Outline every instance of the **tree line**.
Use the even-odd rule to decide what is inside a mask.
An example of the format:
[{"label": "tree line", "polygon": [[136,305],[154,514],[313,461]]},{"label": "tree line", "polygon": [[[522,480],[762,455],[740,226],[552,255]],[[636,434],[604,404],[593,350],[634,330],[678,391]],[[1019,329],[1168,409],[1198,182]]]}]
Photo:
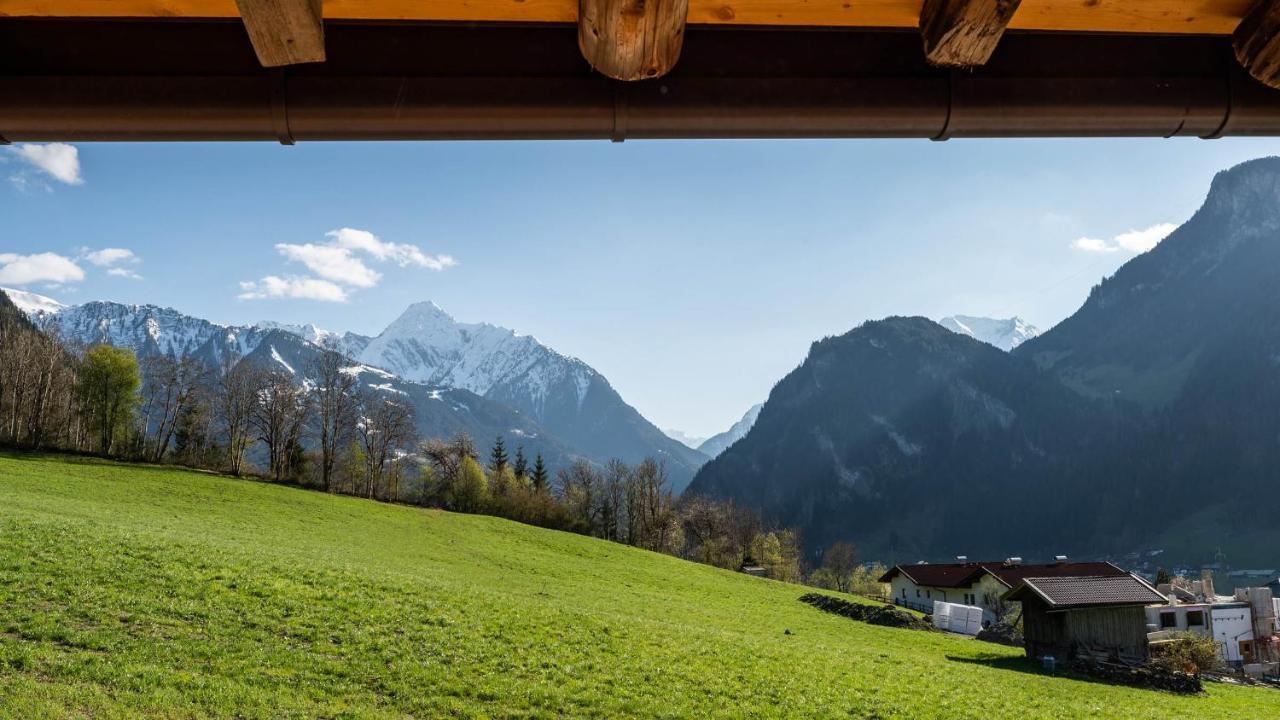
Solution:
[{"label": "tree line", "polygon": [[386,501],[493,515],[544,527],[580,533],[730,569],[754,565],[769,577],[790,582],[808,582],[843,591],[865,592],[867,569],[857,565],[852,546],[833,546],[819,567],[808,573],[798,531],[767,526],[755,510],[699,496],[678,498],[670,491],[664,464],[651,458],[632,465],[615,459],[602,466],[579,458],[551,474],[541,454],[527,457],[522,446],[511,451],[500,435],[483,455],[471,437],[461,432],[451,438],[418,438],[412,405],[390,393],[361,386],[345,356],[326,350],[309,363],[300,379],[278,367],[231,356],[213,368],[198,360],[157,355],[138,360],[133,351],[104,344],[72,349],[33,326],[11,307],[0,309],[0,443],[15,447],[74,451],[133,461],[178,464]]}]

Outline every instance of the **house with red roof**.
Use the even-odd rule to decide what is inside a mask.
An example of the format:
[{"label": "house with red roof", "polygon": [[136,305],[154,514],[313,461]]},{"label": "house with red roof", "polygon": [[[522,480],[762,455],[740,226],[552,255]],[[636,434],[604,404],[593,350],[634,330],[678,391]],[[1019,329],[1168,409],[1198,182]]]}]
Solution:
[{"label": "house with red roof", "polygon": [[931,613],[935,601],[964,604],[983,608],[983,626],[988,626],[1019,610],[1016,604],[1005,601],[1001,598],[1022,580],[1029,577],[1127,577],[1128,573],[1109,562],[1067,562],[1064,557],[1045,564],[1024,563],[1021,558],[1011,558],[1001,561],[972,562],[959,558],[957,563],[919,563],[912,565],[895,565],[880,578],[880,582],[889,584],[891,601],[897,605]]}]

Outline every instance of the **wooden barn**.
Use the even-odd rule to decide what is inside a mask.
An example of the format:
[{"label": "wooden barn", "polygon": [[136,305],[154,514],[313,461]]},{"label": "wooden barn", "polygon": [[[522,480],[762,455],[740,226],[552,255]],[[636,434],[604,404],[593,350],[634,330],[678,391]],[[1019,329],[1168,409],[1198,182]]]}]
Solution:
[{"label": "wooden barn", "polygon": [[1146,660],[1148,653],[1145,606],[1166,601],[1150,584],[1133,575],[1115,577],[1026,577],[1005,595],[1005,600],[1022,602],[1025,645],[1028,656],[1034,658],[1049,656],[1064,660],[1080,657],[1133,662]]}]

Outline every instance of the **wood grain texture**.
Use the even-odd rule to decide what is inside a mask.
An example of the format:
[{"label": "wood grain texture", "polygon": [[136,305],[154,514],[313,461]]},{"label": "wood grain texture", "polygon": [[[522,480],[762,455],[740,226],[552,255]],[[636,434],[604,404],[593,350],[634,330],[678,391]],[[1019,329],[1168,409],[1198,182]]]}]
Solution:
[{"label": "wood grain texture", "polygon": [[325,53],[321,0],[235,0],[238,10],[260,63],[266,67],[274,67],[324,61]]},{"label": "wood grain texture", "polygon": [[1275,0],[1260,0],[1245,17],[1234,33],[1232,40],[1236,58],[1255,79],[1272,88],[1280,88],[1280,3]]},{"label": "wood grain texture", "polygon": [[584,57],[594,69],[611,78],[628,81],[662,77],[674,67],[680,56],[688,12],[688,0],[580,0],[578,23],[578,45]]},{"label": "wood grain texture", "polygon": [[[1024,0],[1008,27],[1017,30],[1230,35],[1253,5],[1255,0]],[[917,28],[923,0],[689,0],[689,24]],[[579,0],[325,0],[323,13],[327,19],[546,22],[576,23]],[[238,16],[235,0],[0,0],[0,16],[51,17],[153,17],[230,18]]]},{"label": "wood grain texture", "polygon": [[926,58],[932,64],[943,67],[969,68],[984,65],[990,58],[1022,0],[925,0],[920,17],[920,25]]}]

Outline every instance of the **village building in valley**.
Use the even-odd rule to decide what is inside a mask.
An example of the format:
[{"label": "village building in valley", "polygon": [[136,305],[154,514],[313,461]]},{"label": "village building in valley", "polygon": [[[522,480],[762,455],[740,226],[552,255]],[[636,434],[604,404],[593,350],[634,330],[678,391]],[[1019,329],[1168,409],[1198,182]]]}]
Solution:
[{"label": "village building in valley", "polygon": [[983,610],[983,626],[989,626],[1002,620],[1014,608],[1002,597],[1022,580],[1029,577],[1128,577],[1127,572],[1109,562],[1069,562],[1060,555],[1053,563],[1029,564],[1015,557],[993,562],[970,562],[959,556],[956,563],[924,563],[894,566],[880,578],[880,582],[890,584],[890,599],[894,604],[928,613],[933,612],[935,601],[979,607]]}]

